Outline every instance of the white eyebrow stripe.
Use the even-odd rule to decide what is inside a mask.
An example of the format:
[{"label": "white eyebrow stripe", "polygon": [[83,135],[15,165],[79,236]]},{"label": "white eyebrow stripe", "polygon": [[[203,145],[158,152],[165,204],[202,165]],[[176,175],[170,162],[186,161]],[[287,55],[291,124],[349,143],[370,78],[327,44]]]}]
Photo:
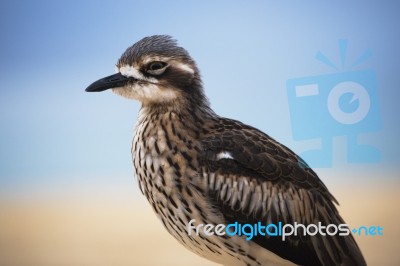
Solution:
[{"label": "white eyebrow stripe", "polygon": [[123,75],[127,77],[132,77],[138,80],[142,80],[151,82],[152,83],[158,83],[158,80],[152,77],[146,77],[136,68],[132,66],[128,65],[124,65],[119,68],[119,72]]},{"label": "white eyebrow stripe", "polygon": [[152,57],[148,57],[143,60],[143,64],[147,64],[151,62],[157,61],[168,62],[168,60],[171,58],[159,56],[150,56]]},{"label": "white eyebrow stripe", "polygon": [[179,63],[175,65],[177,66],[176,67],[181,69],[182,70],[183,70],[192,74],[194,74],[194,70],[188,65],[183,63]]},{"label": "white eyebrow stripe", "polygon": [[234,159],[231,153],[226,151],[223,151],[221,152],[216,155],[216,159],[217,161],[223,159]]}]

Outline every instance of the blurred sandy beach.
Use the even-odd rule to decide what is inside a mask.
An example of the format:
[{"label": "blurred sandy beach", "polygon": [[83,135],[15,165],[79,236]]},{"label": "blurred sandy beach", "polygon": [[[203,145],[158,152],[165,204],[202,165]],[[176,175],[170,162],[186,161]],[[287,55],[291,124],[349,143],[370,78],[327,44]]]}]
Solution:
[{"label": "blurred sandy beach", "polygon": [[[166,232],[143,197],[137,195],[129,197],[129,193],[122,192],[109,194],[105,193],[102,198],[99,193],[96,197],[82,197],[78,195],[75,199],[64,199],[21,201],[3,200],[0,204],[0,265],[7,266],[45,266],[78,265],[82,266],[119,265],[216,265],[193,254],[180,245]],[[369,265],[400,265],[399,241],[400,231],[397,226],[400,215],[399,207],[400,197],[397,184],[394,180],[392,185],[379,185],[361,188],[356,186],[338,187],[331,187],[331,191],[341,203],[340,212],[350,226],[363,225],[379,225],[384,228],[384,236],[356,236],[357,240]]]}]

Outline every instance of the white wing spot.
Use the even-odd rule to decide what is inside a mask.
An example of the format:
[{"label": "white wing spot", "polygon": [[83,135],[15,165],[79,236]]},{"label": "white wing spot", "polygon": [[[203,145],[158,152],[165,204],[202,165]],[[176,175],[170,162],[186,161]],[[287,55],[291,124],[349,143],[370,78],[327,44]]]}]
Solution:
[{"label": "white wing spot", "polygon": [[226,151],[223,151],[219,153],[216,156],[216,160],[227,159],[234,159],[231,153],[230,153]]}]

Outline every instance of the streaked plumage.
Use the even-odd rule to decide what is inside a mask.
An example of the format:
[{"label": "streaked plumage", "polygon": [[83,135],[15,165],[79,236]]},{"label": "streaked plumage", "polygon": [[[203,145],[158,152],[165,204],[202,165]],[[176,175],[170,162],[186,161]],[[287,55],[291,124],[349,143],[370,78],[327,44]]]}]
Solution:
[{"label": "streaked plumage", "polygon": [[98,81],[88,87],[86,91],[100,91],[110,88],[116,93],[125,97],[139,100],[142,104],[132,146],[133,163],[140,188],[170,234],[190,250],[210,260],[226,265],[366,265],[363,257],[352,236],[290,236],[284,243],[280,238],[257,236],[248,242],[242,237],[187,235],[186,226],[190,220],[196,219],[196,223],[225,224],[234,222],[247,223],[276,223],[280,221],[284,223],[323,224],[344,224],[334,204],[336,201],[312,169],[289,149],[257,129],[234,120],[220,117],[212,111],[204,94],[198,69],[186,50],[180,47],[169,36],[158,35],[145,38],[128,48],[117,63],[118,73]]}]

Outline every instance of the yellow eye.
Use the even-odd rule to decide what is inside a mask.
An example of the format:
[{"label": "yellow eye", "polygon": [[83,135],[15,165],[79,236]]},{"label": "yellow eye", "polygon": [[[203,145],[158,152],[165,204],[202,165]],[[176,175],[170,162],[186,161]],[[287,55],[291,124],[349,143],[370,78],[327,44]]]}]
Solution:
[{"label": "yellow eye", "polygon": [[167,66],[168,65],[164,62],[159,61],[155,61],[150,63],[147,68],[147,73],[155,75],[159,75],[163,73],[165,70]]}]

